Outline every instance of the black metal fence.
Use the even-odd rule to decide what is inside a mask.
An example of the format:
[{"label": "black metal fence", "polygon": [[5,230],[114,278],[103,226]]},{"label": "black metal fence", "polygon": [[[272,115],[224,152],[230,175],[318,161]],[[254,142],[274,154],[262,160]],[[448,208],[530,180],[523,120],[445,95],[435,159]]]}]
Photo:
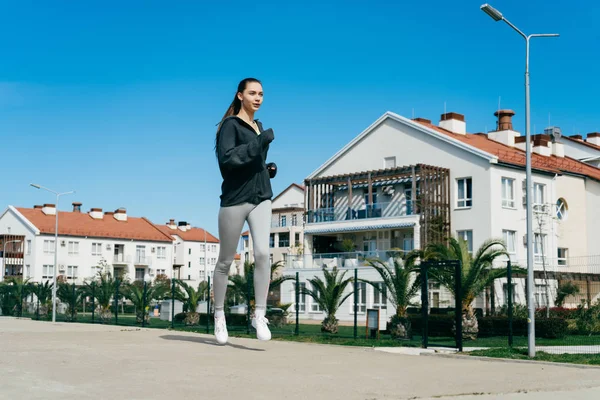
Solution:
[{"label": "black metal fence", "polygon": [[[392,290],[373,286],[366,301],[366,274],[374,271],[364,267],[346,269],[350,283],[343,292],[349,296],[336,309],[339,320],[327,322],[327,314],[315,300],[309,304],[304,299],[310,298],[311,279],[324,276],[322,271],[308,270],[284,270],[281,274],[289,279],[271,291],[278,291],[280,302],[270,304],[267,315],[274,338],[330,343],[383,346],[446,347],[469,351],[474,348],[491,348],[526,347],[528,327],[526,300],[527,294],[526,279],[522,272],[509,273],[481,291],[472,305],[474,316],[466,318],[462,301],[465,285],[461,263],[454,261],[439,263],[421,263],[419,271],[413,274],[413,280],[419,279],[420,290],[407,307],[404,315],[398,316],[391,304]],[[213,329],[211,281],[202,284],[192,292],[180,281],[165,279],[152,282],[90,281],[83,285],[60,283],[57,288],[57,295],[60,300],[56,317],[58,322],[74,322],[185,330],[211,334]],[[536,345],[539,351],[554,353],[577,353],[600,354],[600,275],[578,272],[536,271],[534,297],[537,306],[535,316]],[[2,314],[45,321],[52,320],[52,284],[24,282],[15,280],[0,285],[0,305]],[[254,336],[251,322],[253,299],[253,281],[247,278],[234,294],[233,286],[229,288],[226,311],[229,331],[232,336]],[[447,270],[446,277],[453,277],[453,282],[439,282],[441,270]],[[394,331],[396,316],[404,325],[401,335]],[[379,320],[387,311],[386,324],[382,327]]]}]

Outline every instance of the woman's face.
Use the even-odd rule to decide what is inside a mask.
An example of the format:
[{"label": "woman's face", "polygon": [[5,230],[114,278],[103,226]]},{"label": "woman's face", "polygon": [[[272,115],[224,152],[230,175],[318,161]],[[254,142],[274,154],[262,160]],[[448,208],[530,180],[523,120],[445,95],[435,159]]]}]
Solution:
[{"label": "woman's face", "polygon": [[256,112],[260,107],[262,103],[263,99],[263,92],[262,85],[257,82],[249,82],[246,86],[245,90],[241,93],[236,94],[242,103],[242,107],[248,111]]}]

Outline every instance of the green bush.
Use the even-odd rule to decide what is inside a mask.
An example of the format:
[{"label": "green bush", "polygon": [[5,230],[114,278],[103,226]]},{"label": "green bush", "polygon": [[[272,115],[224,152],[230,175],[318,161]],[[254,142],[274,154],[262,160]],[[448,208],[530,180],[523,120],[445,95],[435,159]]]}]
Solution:
[{"label": "green bush", "polygon": [[[564,319],[558,318],[539,318],[535,320],[536,328],[536,337],[541,338],[564,338],[568,331],[568,323]],[[509,332],[509,321],[507,317],[485,317],[478,319],[479,330],[478,337],[508,336]],[[527,336],[528,331],[527,318],[513,318],[513,336]]]}]

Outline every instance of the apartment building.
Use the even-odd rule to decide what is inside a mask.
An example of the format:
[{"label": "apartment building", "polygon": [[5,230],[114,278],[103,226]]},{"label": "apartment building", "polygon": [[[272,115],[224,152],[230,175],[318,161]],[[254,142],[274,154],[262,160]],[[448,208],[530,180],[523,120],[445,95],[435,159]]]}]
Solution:
[{"label": "apartment building", "polygon": [[7,252],[2,254],[3,264],[3,278],[11,277],[28,278],[36,282],[52,279],[54,272],[55,240],[55,220],[57,212],[59,217],[57,275],[65,276],[66,281],[81,284],[86,279],[94,277],[101,270],[134,280],[151,280],[160,275],[172,276],[173,264],[173,238],[163,232],[147,219],[128,216],[126,209],[121,208],[114,211],[103,212],[101,208],[92,208],[87,212],[82,212],[80,203],[74,202],[72,211],[58,211],[54,204],[37,205],[31,208],[9,206],[0,217],[0,233],[2,240],[1,246],[7,245]]},{"label": "apartment building", "polygon": [[[525,138],[512,128],[513,110],[497,110],[497,128],[494,132],[467,134],[465,116],[454,112],[442,114],[438,125],[425,118],[409,119],[388,111],[324,163],[305,179],[305,220],[302,269],[313,271],[324,265],[347,267],[360,266],[359,256],[367,255],[389,260],[394,252],[422,248],[429,242],[448,234],[464,239],[471,253],[490,237],[505,240],[512,262],[525,265],[526,256],[525,159]],[[569,271],[572,260],[599,252],[595,243],[600,227],[593,221],[600,221],[600,169],[569,155],[572,138],[562,138],[555,128],[550,134],[534,135],[532,139],[532,179],[534,218],[535,293],[539,307],[553,301],[546,296],[546,281],[543,271],[552,271],[550,285],[556,286],[561,274]],[[359,309],[383,305],[385,294],[365,285],[359,292]],[[499,306],[507,299],[506,283],[499,280],[494,287]],[[286,283],[282,291],[282,302],[293,302],[293,283]],[[515,300],[525,301],[524,278],[516,281]],[[434,307],[448,301],[441,290],[430,299]],[[338,319],[352,319],[351,296],[347,312],[341,309]],[[582,286],[587,274],[600,272],[578,268]],[[310,318],[315,305],[305,304],[306,318]],[[487,299],[482,295],[475,304],[481,308]],[[308,271],[302,275],[318,274]]]}]

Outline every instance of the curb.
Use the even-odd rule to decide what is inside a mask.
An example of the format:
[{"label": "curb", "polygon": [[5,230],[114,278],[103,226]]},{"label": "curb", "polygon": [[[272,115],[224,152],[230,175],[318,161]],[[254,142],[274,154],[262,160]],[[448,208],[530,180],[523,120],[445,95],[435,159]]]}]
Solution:
[{"label": "curb", "polygon": [[473,356],[453,354],[443,353],[424,353],[420,355],[423,356],[449,358],[468,360],[474,360],[492,362],[515,363],[529,364],[571,368],[580,369],[593,369],[600,370],[600,366],[579,364],[565,363],[531,360],[512,359],[504,358],[499,358],[479,356]]}]

